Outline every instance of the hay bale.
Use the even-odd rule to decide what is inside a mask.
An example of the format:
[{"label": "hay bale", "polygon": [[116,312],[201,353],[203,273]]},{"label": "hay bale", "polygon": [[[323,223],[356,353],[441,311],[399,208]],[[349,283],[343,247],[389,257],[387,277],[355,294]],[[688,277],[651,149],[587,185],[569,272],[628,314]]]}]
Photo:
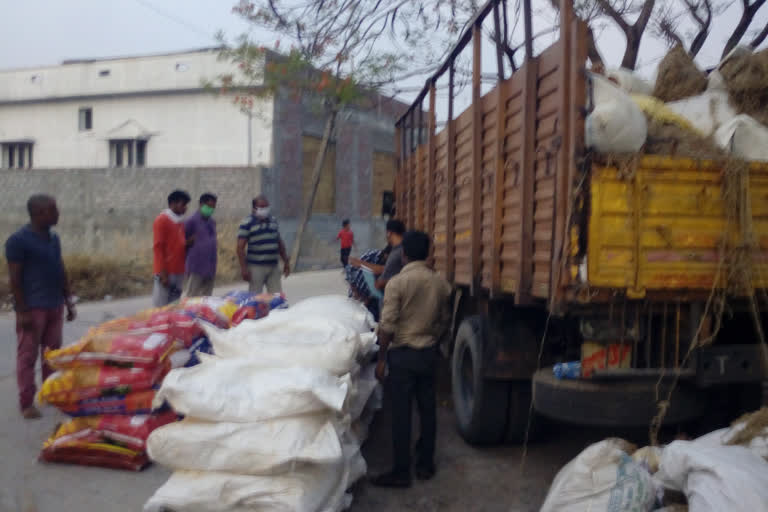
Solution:
[{"label": "hay bale", "polygon": [[768,126],[768,49],[755,53],[736,53],[730,56],[722,63],[719,70],[723,77],[733,105],[739,113],[743,113],[751,116],[763,124]]},{"label": "hay bale", "polygon": [[692,58],[681,45],[677,45],[663,58],[658,67],[657,78],[653,95],[664,102],[676,101],[700,94],[706,90],[708,83],[706,74],[697,68]]},{"label": "hay bale", "polygon": [[727,445],[748,445],[754,439],[760,437],[765,437],[768,430],[768,407],[764,407],[755,412],[746,414],[736,420],[732,423],[732,427],[743,426],[740,430],[733,435],[731,439],[726,442]]},{"label": "hay bale", "polygon": [[648,134],[645,147],[645,153],[650,154],[686,157],[701,160],[715,160],[727,158],[727,153],[714,142],[711,137],[705,137],[675,124],[663,122],[648,118]]}]

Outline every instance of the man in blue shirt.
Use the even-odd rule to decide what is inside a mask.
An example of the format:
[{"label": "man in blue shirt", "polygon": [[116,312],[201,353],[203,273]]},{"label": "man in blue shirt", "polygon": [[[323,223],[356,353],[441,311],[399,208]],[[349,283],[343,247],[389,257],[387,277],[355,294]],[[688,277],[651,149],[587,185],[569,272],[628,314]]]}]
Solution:
[{"label": "man in blue shirt", "polygon": [[249,283],[249,289],[251,293],[262,293],[265,285],[268,293],[282,293],[281,277],[278,258],[283,259],[283,274],[286,278],[290,273],[290,265],[285,246],[279,234],[279,227],[276,219],[270,215],[270,204],[265,196],[261,195],[253,200],[252,204],[253,210],[252,214],[239,225],[237,250],[243,280]]},{"label": "man in blue shirt", "polygon": [[68,279],[62,259],[59,237],[50,229],[58,223],[59,214],[54,197],[43,195],[33,195],[27,204],[31,222],[13,234],[6,242],[6,256],[9,268],[10,282],[16,313],[17,349],[17,380],[19,391],[19,402],[23,417],[27,419],[40,418],[40,413],[34,406],[34,398],[36,390],[34,368],[39,353],[41,357],[42,375],[44,381],[53,371],[42,359],[43,349],[59,349],[62,343],[63,309],[66,304],[68,321],[74,320],[76,316],[74,305],[70,298]]}]

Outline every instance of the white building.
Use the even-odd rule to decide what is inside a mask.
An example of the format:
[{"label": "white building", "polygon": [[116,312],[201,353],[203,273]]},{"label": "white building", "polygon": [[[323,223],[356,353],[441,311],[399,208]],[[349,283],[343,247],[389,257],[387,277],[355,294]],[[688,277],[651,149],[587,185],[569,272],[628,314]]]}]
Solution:
[{"label": "white building", "polygon": [[1,168],[62,168],[272,165],[272,99],[254,108],[258,115],[247,116],[234,104],[231,97],[218,96],[203,84],[232,71],[231,64],[218,60],[218,49],[203,50],[161,55],[122,58],[66,61],[58,66],[0,71],[0,146],[2,150]]}]

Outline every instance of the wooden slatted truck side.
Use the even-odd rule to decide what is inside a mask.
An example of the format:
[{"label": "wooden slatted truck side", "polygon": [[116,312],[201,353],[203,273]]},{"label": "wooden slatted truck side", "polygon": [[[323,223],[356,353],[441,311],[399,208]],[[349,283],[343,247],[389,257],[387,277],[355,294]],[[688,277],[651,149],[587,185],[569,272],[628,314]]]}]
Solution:
[{"label": "wooden slatted truck side", "polygon": [[[648,426],[667,397],[664,422],[686,422],[723,406],[730,411],[758,406],[768,370],[761,338],[766,325],[768,274],[768,165],[755,163],[738,166],[737,173],[724,162],[694,160],[670,154],[638,156],[620,167],[584,147],[584,126],[590,103],[587,64],[587,25],[574,16],[569,0],[561,3],[559,40],[534,57],[530,2],[524,2],[526,59],[509,77],[503,76],[502,53],[498,47],[499,79],[494,89],[481,96],[480,69],[482,26],[487,17],[499,27],[499,1],[492,0],[482,8],[449,57],[397,124],[396,215],[411,229],[421,229],[433,235],[434,265],[455,287],[451,358],[454,405],[461,435],[472,444],[523,439],[531,400],[537,414],[579,424]],[[452,111],[457,54],[471,44],[473,65],[472,104],[456,117]],[[448,74],[448,121],[438,134],[435,128],[436,81]],[[555,379],[551,367],[554,362],[580,360],[585,365],[580,379]],[[725,190],[741,190],[737,202],[725,200]],[[736,273],[749,282],[740,288],[733,286]]]}]

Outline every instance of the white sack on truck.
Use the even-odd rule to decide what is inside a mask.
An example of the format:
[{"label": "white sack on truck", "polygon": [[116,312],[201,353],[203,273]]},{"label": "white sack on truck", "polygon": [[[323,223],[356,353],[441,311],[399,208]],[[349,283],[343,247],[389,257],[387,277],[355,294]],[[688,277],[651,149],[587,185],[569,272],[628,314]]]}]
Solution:
[{"label": "white sack on truck", "polygon": [[288,416],[326,411],[341,412],[351,385],[349,376],[337,377],[324,370],[298,367],[291,368],[264,369],[256,367],[247,359],[222,359],[215,356],[202,357],[202,363],[194,367],[175,369],[168,373],[155,397],[155,403],[159,405],[167,400],[175,411],[186,416],[202,420],[222,422],[252,422]]},{"label": "white sack on truck", "polygon": [[653,479],[646,469],[629,455],[636,449],[633,445],[624,440],[612,438],[593,444],[580,453],[577,457],[560,470],[552,484],[540,512],[618,512],[633,511],[642,512],[651,511],[655,503],[656,495]]},{"label": "white sack on truck", "polygon": [[611,81],[617,84],[621,90],[629,94],[652,95],[654,86],[639,76],[634,71],[624,68],[617,69],[610,69],[605,72],[605,76]]},{"label": "white sack on truck", "polygon": [[266,318],[254,321],[245,321],[230,330],[222,330],[206,324],[204,329],[211,342],[215,354],[220,357],[234,359],[247,358],[251,363],[253,368],[282,368],[299,366],[324,369],[337,375],[342,375],[353,370],[357,364],[358,355],[363,348],[361,335],[337,321],[316,316],[284,318],[279,315],[271,315]]},{"label": "white sack on truck", "polygon": [[714,137],[717,144],[735,156],[750,161],[768,161],[768,128],[746,114],[742,114],[733,118],[717,130]]},{"label": "white sack on truck", "polygon": [[311,463],[338,463],[343,455],[339,435],[342,427],[335,424],[326,413],[321,413],[247,423],[222,422],[218,423],[196,420],[188,418],[153,431],[147,442],[148,454],[153,461],[175,470],[190,470],[227,472],[246,475],[272,475],[286,472],[296,465]]},{"label": "white sack on truck", "polygon": [[731,107],[728,93],[723,90],[708,90],[702,94],[678,101],[667,103],[668,108],[687,119],[701,133],[706,136],[711,136],[721,127],[737,116],[737,112]]},{"label": "white sack on truck", "polygon": [[647,121],[642,111],[632,100],[629,95],[605,78],[594,74],[589,74],[588,85],[589,90],[588,97],[592,100],[588,106],[590,112],[585,119],[585,142],[587,146],[603,153],[635,153],[642,147],[646,140],[647,134]]},{"label": "white sack on truck", "polygon": [[765,509],[768,505],[768,463],[760,457],[746,448],[739,446],[720,446],[688,441],[674,441],[665,448],[662,454],[659,471],[654,477],[667,488],[683,492],[686,496],[690,512],[752,512]]},{"label": "white sack on truck", "polygon": [[179,512],[336,512],[349,508],[352,499],[345,493],[350,486],[366,473],[366,463],[355,445],[345,445],[343,460],[336,464],[323,464],[304,466],[286,474],[275,476],[253,476],[211,472],[183,471],[174,472],[166,483],[156,491],[144,506],[144,512],[162,512],[168,510]]}]

